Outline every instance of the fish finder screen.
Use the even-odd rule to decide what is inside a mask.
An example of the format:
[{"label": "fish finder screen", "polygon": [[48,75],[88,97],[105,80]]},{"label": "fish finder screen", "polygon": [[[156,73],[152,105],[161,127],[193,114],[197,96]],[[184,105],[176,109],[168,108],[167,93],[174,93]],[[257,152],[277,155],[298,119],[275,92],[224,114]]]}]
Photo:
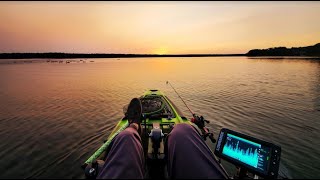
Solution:
[{"label": "fish finder screen", "polygon": [[222,154],[226,156],[239,161],[250,166],[263,173],[267,171],[268,166],[270,158],[270,148],[266,147],[262,145],[243,138],[233,135],[228,133],[226,139],[225,143],[222,150]]}]

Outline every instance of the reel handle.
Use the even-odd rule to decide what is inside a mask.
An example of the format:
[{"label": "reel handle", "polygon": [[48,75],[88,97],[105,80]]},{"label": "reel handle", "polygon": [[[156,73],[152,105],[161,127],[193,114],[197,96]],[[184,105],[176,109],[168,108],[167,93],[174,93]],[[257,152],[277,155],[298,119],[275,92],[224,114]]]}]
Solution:
[{"label": "reel handle", "polygon": [[216,139],[214,137],[212,133],[211,132],[208,136],[212,143],[215,143],[216,141]]},{"label": "reel handle", "polygon": [[202,136],[205,141],[208,136],[212,143],[215,143],[216,141],[216,140],[213,135],[214,134],[210,132],[209,129],[205,127],[205,123],[209,123],[211,122],[207,120],[202,116],[198,116],[195,114],[193,114],[193,119],[192,117],[191,122],[195,123],[201,130],[202,132]]}]

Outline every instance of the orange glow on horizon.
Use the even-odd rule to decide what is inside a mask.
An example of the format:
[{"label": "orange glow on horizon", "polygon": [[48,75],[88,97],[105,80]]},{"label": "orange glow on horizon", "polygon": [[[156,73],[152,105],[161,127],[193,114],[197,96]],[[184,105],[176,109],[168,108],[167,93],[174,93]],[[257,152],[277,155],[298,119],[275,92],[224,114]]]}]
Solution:
[{"label": "orange glow on horizon", "polygon": [[162,47],[162,48],[157,49],[152,53],[155,54],[160,54],[158,55],[168,54],[168,50],[166,48]]},{"label": "orange glow on horizon", "polygon": [[55,52],[78,53],[129,53],[146,54],[150,53],[161,54],[170,54],[217,53],[223,54],[234,53],[245,53],[252,49],[257,49],[281,46],[292,47],[309,46],[320,42],[320,23],[316,23],[320,14],[320,2],[0,2],[0,53],[7,52]]}]

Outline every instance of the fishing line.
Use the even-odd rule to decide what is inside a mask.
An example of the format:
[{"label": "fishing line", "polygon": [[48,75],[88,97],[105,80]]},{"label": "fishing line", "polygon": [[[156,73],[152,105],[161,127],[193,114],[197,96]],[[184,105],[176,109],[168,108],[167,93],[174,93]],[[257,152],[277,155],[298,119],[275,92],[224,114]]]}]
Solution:
[{"label": "fishing line", "polygon": [[190,112],[191,112],[192,116],[196,116],[195,115],[187,105],[180,95],[179,94],[171,84],[169,81],[166,81],[166,84],[169,84],[173,89],[182,101]]}]

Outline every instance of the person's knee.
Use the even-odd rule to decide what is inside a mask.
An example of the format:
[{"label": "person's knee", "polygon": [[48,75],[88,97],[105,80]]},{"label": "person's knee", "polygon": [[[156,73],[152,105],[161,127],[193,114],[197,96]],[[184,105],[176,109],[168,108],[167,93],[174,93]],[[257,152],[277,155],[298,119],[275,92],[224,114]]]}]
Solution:
[{"label": "person's knee", "polygon": [[129,127],[127,128],[120,133],[118,134],[118,138],[132,138],[137,137],[135,138],[139,137],[138,132],[137,134],[137,130],[133,129],[135,128]]},{"label": "person's knee", "polygon": [[176,125],[175,125],[172,131],[170,136],[173,137],[171,136],[176,137],[178,137],[186,135],[188,133],[189,133],[194,130],[192,126],[189,124],[185,123],[181,123]]}]

